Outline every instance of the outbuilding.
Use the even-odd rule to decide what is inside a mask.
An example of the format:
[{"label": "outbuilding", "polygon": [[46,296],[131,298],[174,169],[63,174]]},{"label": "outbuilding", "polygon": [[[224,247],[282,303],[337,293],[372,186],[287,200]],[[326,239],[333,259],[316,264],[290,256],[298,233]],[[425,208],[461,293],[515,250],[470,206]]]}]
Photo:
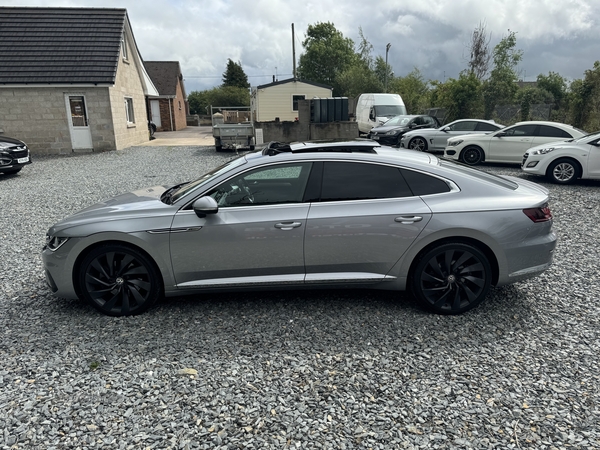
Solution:
[{"label": "outbuilding", "polygon": [[157,96],[158,92],[147,74],[125,9],[106,8],[0,7],[0,133],[26,141],[33,154],[60,154],[81,151],[98,151],[117,150],[149,140],[146,100],[148,96]]},{"label": "outbuilding", "polygon": [[303,81],[293,78],[254,87],[251,90],[251,107],[254,120],[258,122],[265,122],[277,120],[282,121],[294,121],[298,119],[298,100],[309,100],[315,98],[327,98],[332,97],[333,88],[329,86],[308,81]]}]

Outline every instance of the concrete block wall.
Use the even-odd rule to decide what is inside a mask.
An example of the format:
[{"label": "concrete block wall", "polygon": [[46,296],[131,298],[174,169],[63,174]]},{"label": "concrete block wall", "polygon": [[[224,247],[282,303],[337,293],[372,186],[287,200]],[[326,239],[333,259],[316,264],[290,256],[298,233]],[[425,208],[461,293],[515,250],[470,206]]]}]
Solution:
[{"label": "concrete block wall", "polygon": [[23,140],[30,148],[33,155],[60,154],[67,154],[73,151],[69,129],[70,113],[67,109],[65,94],[80,95],[85,96],[87,110],[94,151],[111,150],[115,148],[115,143],[112,128],[110,105],[107,87],[76,89],[53,87],[20,87],[18,88],[0,88],[0,130],[3,135]]},{"label": "concrete block wall", "polygon": [[[109,89],[112,119],[114,126],[116,149],[120,150],[133,145],[149,141],[148,122],[148,116],[143,88],[141,72],[135,61],[130,58],[127,62],[120,57],[117,72],[115,85]],[[125,97],[129,97],[133,99],[135,123],[128,123],[127,120],[125,104]],[[128,53],[133,56],[133,49]]]}]

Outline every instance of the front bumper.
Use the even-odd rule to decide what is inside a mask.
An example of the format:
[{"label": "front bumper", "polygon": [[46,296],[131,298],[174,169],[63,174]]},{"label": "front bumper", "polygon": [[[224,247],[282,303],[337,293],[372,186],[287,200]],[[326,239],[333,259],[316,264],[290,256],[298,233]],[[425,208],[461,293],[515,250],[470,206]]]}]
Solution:
[{"label": "front bumper", "polygon": [[32,163],[32,161],[29,149],[25,146],[23,147],[18,147],[0,150],[0,172],[7,170],[11,170],[18,169],[24,166]]},{"label": "front bumper", "polygon": [[52,251],[45,245],[42,251],[42,259],[44,267],[44,272],[47,284],[53,294],[61,298],[74,299],[78,298],[75,289],[73,281],[73,265],[71,249],[75,246],[78,239],[72,238],[56,251]]},{"label": "front bumper", "polygon": [[369,138],[383,145],[390,146],[399,146],[399,144],[401,136],[397,135],[374,134],[369,134]]}]

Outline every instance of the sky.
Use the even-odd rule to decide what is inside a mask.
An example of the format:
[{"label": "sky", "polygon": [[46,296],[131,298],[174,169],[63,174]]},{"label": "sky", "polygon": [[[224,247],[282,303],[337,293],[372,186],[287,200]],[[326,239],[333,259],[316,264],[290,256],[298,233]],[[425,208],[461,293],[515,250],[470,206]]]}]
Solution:
[{"label": "sky", "polygon": [[468,46],[472,32],[483,23],[490,38],[490,50],[510,31],[516,32],[517,48],[523,51],[523,59],[518,68],[520,78],[526,81],[535,81],[538,74],[558,73],[569,80],[583,78],[585,70],[592,69],[595,61],[600,59],[600,35],[598,29],[600,14],[600,0],[380,0],[376,2],[361,0],[151,0],[4,0],[1,6],[87,7],[126,8],[136,42],[143,59],[147,61],[180,61],[187,93],[219,86],[229,58],[241,64],[252,86],[290,78],[293,71],[293,41],[297,62],[303,50],[302,45],[308,25],[329,21],[348,38],[359,44],[359,28],[373,47],[373,56],[385,56],[387,43],[391,44],[388,54],[388,62],[396,76],[404,76],[417,68],[426,80],[444,81],[449,78],[457,78],[468,62]]}]

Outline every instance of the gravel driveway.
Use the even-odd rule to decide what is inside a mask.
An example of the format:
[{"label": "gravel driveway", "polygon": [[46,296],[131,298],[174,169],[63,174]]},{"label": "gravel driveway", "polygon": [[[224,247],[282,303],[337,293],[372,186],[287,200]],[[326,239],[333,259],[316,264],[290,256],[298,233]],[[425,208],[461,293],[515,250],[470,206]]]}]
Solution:
[{"label": "gravel driveway", "polygon": [[[599,248],[600,182],[581,182],[574,186],[549,185],[558,241],[554,267],[536,279],[492,291],[482,306],[459,317],[442,317],[423,312],[407,294],[351,290],[218,294],[167,299],[140,317],[107,318],[81,302],[54,298],[44,284],[40,254],[49,225],[89,204],[131,189],[192,179],[233,155],[216,153],[212,147],[139,147],[117,152],[66,157],[38,157],[17,176],[0,176],[0,449],[297,449],[415,449],[420,448],[525,449],[600,448],[600,303]],[[485,171],[522,176],[518,167],[488,166]]]}]

